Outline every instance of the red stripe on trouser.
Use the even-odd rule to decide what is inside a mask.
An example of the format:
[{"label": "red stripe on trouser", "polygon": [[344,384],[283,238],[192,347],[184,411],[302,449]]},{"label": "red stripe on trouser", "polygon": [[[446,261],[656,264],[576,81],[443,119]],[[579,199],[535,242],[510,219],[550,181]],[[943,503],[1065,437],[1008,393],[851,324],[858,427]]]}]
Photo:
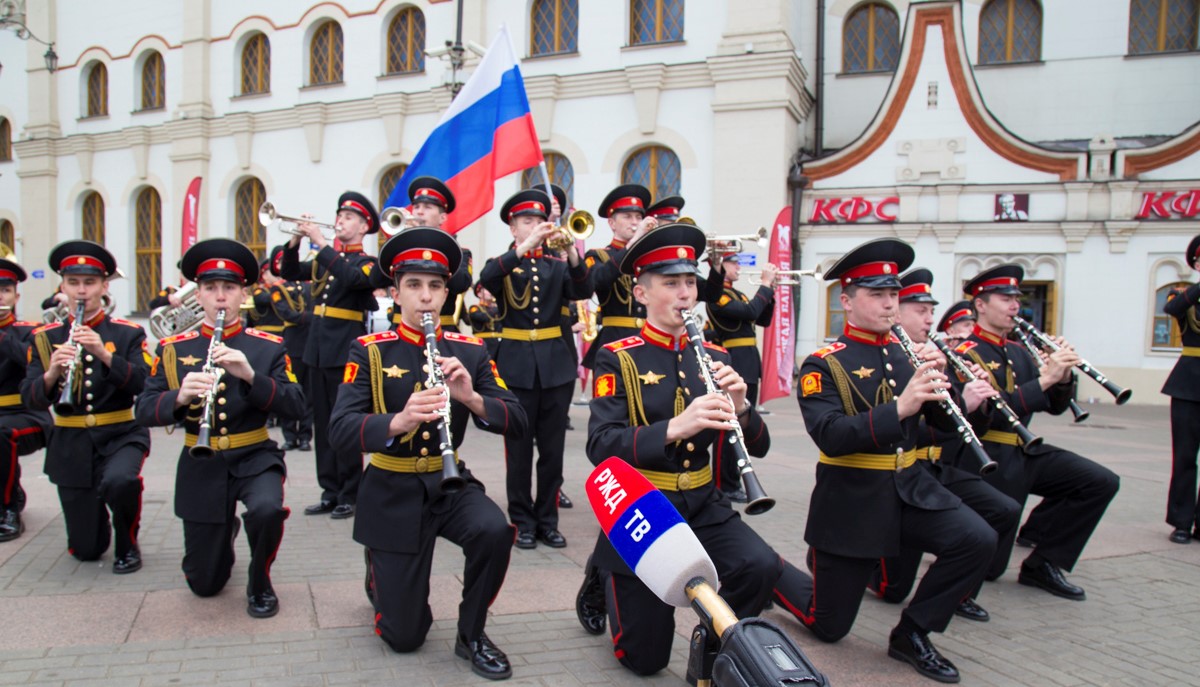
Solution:
[{"label": "red stripe on trouser", "polygon": [[[131,522],[129,530],[129,535],[132,548],[138,548],[137,535],[140,525],[140,518],[143,504],[144,484],[143,478],[139,474],[138,481],[139,486],[137,497],[137,504],[134,516]],[[143,466],[146,456],[149,454],[143,454]]]},{"label": "red stripe on trouser", "polygon": [[880,581],[879,588],[876,592],[876,596],[881,599],[884,598],[888,584],[888,579],[886,563],[886,557],[880,557]]},{"label": "red stripe on trouser", "polygon": [[42,432],[41,428],[36,426],[17,429],[13,430],[10,443],[11,447],[11,451],[9,471],[5,478],[3,494],[3,502],[1,505],[7,505],[12,499],[12,492],[16,482],[15,479],[19,456],[19,450],[18,446],[20,438],[32,434]]},{"label": "red stripe on trouser", "polygon": [[610,574],[610,586],[612,587],[613,611],[617,627],[612,640],[614,648],[614,654],[617,659],[622,659],[625,655],[625,651],[617,646],[623,633],[623,625],[622,627],[616,588],[616,574]]}]

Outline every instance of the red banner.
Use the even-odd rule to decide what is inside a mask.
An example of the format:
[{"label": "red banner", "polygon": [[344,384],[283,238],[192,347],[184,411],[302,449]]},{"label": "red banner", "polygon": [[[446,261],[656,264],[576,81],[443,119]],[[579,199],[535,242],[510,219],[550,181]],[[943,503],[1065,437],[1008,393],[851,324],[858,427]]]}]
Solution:
[{"label": "red banner", "polygon": [[202,177],[196,177],[190,183],[183,202],[181,238],[181,255],[197,242],[199,200]]},{"label": "red banner", "polygon": [[[784,287],[776,290],[773,316],[771,325],[765,328],[759,399],[760,403],[792,394],[792,375],[794,364],[794,330],[792,288]],[[770,239],[767,261],[782,271],[791,270],[791,229],[792,207],[788,206],[782,209],[775,220]]]}]

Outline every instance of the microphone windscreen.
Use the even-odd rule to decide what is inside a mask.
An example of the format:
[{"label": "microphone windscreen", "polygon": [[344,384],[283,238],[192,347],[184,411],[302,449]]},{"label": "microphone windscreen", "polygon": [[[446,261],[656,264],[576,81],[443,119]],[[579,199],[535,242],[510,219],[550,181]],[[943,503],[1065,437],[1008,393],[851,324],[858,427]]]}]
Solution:
[{"label": "microphone windscreen", "polygon": [[701,577],[717,587],[719,581],[715,567],[701,544],[683,518],[666,497],[635,469],[618,457],[610,457],[594,469],[586,483],[585,490],[594,513],[614,548],[628,566],[649,589],[665,603],[678,607],[685,607],[690,604],[685,589],[692,578]]}]

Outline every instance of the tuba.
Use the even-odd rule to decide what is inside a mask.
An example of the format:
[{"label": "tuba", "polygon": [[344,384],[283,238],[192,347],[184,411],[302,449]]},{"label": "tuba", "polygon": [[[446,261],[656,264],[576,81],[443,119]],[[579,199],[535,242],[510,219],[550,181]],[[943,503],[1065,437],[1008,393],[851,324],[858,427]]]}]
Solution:
[{"label": "tuba", "polygon": [[198,301],[196,294],[197,286],[195,282],[190,282],[175,293],[181,300],[181,305],[177,307],[169,305],[156,308],[149,313],[148,320],[148,327],[151,333],[158,339],[189,331],[199,326],[204,318],[204,312]]}]

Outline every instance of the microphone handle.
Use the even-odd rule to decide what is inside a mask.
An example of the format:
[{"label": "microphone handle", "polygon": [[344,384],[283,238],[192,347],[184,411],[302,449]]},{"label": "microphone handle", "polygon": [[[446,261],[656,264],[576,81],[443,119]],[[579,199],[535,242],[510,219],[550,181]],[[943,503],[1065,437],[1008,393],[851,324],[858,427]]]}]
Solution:
[{"label": "microphone handle", "polygon": [[699,616],[704,625],[714,632],[719,639],[723,642],[728,631],[739,622],[737,616],[706,579],[697,576],[687,583],[685,590],[693,608]]}]

